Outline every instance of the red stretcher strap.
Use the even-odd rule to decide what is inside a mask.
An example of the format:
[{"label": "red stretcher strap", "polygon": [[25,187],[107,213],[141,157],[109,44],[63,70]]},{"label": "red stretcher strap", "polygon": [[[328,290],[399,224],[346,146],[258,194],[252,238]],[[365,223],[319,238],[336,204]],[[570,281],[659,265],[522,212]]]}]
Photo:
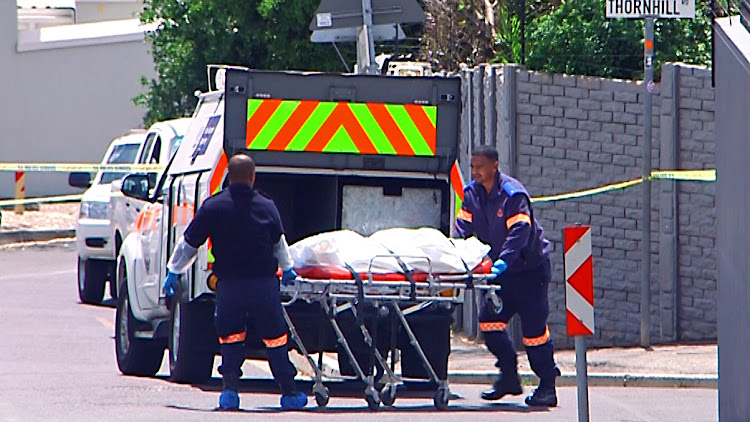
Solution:
[{"label": "red stretcher strap", "polygon": [[[351,274],[345,267],[329,266],[315,266],[313,267],[295,267],[295,271],[300,277],[312,279],[354,280]],[[407,277],[402,273],[373,273],[373,279],[376,281],[408,281]],[[473,274],[486,274],[491,272],[492,262],[489,258],[485,258],[480,264],[473,269]],[[413,277],[416,282],[427,282],[428,274],[423,272],[414,272]],[[368,273],[359,273],[360,277],[364,280],[368,279]],[[280,270],[276,273],[280,278],[281,272]]]}]

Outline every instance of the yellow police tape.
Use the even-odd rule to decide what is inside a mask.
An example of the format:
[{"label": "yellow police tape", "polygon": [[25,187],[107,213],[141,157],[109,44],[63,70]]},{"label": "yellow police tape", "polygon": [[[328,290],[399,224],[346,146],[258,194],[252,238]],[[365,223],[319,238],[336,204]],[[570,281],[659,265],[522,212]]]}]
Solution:
[{"label": "yellow police tape", "polygon": [[37,172],[73,172],[77,171],[84,172],[96,172],[100,171],[117,172],[140,172],[159,171],[163,169],[164,165],[154,164],[104,164],[70,163],[0,163],[0,171]]},{"label": "yellow police tape", "polygon": [[[531,202],[549,202],[595,195],[601,193],[623,189],[640,183],[644,180],[642,177],[637,179],[602,186],[596,188],[568,193],[549,196],[531,198]],[[661,170],[653,171],[649,179],[657,179],[687,181],[702,181],[709,182],[716,181],[716,169],[708,170]]]},{"label": "yellow police tape", "polygon": [[[531,199],[532,202],[549,202],[595,195],[601,193],[623,189],[636,185],[642,182],[642,178],[602,186],[596,188],[568,193],[549,196],[537,197]],[[657,179],[687,181],[700,181],[709,182],[716,181],[716,169],[708,170],[672,170],[666,171],[658,170],[651,173],[650,179]],[[80,200],[83,195],[69,195],[50,197],[31,198],[20,200],[0,200],[0,206],[4,207],[7,206],[36,203],[71,202]],[[155,168],[155,165],[150,165],[128,166],[124,166],[144,171]],[[83,164],[72,164],[72,166],[90,166],[87,168],[102,167]],[[0,170],[4,169],[3,164],[0,164]],[[71,164],[63,164],[67,167]]]}]

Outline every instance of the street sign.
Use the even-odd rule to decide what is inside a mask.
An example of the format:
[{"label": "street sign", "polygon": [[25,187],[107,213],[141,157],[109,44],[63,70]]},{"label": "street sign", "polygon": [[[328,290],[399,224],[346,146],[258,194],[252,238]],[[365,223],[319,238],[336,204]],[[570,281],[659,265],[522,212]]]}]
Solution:
[{"label": "street sign", "polygon": [[658,18],[695,18],[695,0],[605,0],[607,18],[643,18],[647,16]]},{"label": "street sign", "polygon": [[[323,29],[356,28],[364,25],[362,3],[358,1],[346,0],[322,0],[309,27],[312,32]],[[381,25],[387,25],[424,22],[425,18],[424,12],[416,0],[371,0],[371,6],[372,24],[376,26]]]},{"label": "street sign", "polygon": [[586,336],[593,335],[595,331],[594,322],[594,304],[593,271],[591,237],[591,230],[589,226],[564,227],[564,266],[567,319],[567,336]]},{"label": "street sign", "polygon": [[[358,40],[359,27],[343,27],[335,29],[319,29],[312,32],[311,41],[315,43],[344,42],[353,42]],[[372,30],[372,36],[374,41],[401,40],[406,38],[405,33],[400,25],[373,25]]]}]

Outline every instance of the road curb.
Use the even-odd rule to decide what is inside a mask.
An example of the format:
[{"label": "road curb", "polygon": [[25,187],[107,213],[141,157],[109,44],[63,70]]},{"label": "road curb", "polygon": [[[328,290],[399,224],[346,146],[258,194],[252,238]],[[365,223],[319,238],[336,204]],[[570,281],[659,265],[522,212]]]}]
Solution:
[{"label": "road curb", "polygon": [[71,238],[75,237],[76,233],[75,229],[68,229],[66,230],[24,230],[0,231],[0,245],[15,243],[46,241],[61,238]]},{"label": "road curb", "polygon": [[[704,374],[677,375],[673,374],[639,374],[617,373],[588,373],[588,386],[628,387],[675,388],[699,388],[714,389],[718,388],[718,379],[716,375]],[[491,384],[497,379],[497,371],[454,370],[448,373],[449,383],[478,384]],[[576,373],[564,373],[557,380],[557,386],[577,386]],[[521,381],[525,384],[534,385],[538,383],[538,378],[532,373],[520,373]]]}]

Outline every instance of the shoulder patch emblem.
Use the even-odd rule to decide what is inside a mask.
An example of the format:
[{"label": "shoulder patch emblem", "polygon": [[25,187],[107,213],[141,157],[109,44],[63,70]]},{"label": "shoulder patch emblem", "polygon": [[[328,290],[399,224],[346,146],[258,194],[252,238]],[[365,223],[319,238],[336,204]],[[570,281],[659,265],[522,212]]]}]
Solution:
[{"label": "shoulder patch emblem", "polygon": [[497,217],[500,218],[502,218],[504,215],[504,213],[502,209],[498,209],[497,213]]}]

